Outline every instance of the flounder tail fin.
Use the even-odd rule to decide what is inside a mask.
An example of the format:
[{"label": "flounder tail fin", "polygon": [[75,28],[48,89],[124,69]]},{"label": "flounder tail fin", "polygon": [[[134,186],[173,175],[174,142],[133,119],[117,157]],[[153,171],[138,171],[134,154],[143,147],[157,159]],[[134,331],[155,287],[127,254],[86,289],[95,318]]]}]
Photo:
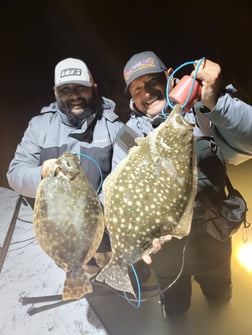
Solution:
[{"label": "flounder tail fin", "polygon": [[71,272],[68,272],[65,279],[63,291],[62,296],[62,300],[66,300],[79,299],[85,295],[93,292],[93,288],[91,284],[89,279],[85,273],[79,274],[77,275]]},{"label": "flounder tail fin", "polygon": [[117,290],[130,293],[135,297],[136,297],[135,291],[134,290],[129,276],[127,270],[122,269],[117,265],[109,265],[103,269],[97,274],[96,279],[97,281],[104,282],[111,287]]}]

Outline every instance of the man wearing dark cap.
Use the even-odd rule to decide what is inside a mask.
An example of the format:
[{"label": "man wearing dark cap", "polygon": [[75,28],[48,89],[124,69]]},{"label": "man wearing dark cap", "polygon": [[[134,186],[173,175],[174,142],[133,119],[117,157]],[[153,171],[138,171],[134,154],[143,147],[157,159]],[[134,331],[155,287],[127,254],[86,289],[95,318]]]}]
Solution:
[{"label": "man wearing dark cap", "polygon": [[[209,303],[226,303],[231,299],[232,293],[231,268],[231,237],[224,241],[220,241],[211,236],[205,229],[204,220],[205,205],[213,202],[212,196],[223,197],[226,174],[225,161],[236,165],[251,158],[252,152],[252,134],[251,130],[252,118],[252,108],[233,96],[229,85],[225,90],[220,90],[221,70],[219,65],[209,60],[205,60],[198,70],[197,78],[201,83],[201,102],[197,110],[211,122],[214,139],[218,146],[215,160],[208,159],[213,155],[208,139],[203,142],[204,150],[197,151],[198,169],[198,193],[195,200],[195,209],[190,234],[182,239],[173,238],[164,244],[158,252],[143,258],[146,262],[151,264],[159,285],[162,310],[164,315],[174,315],[186,312],[190,306],[192,285],[191,281],[192,275],[200,286],[203,293]],[[123,73],[126,86],[125,91],[130,97],[130,104],[131,114],[127,124],[137,136],[144,137],[162,122],[170,112],[167,102],[166,92],[167,80],[173,69],[167,68],[157,55],[151,51],[144,51],[133,55],[125,65]],[[128,144],[119,138],[114,151],[113,168],[127,155]],[[199,120],[195,114],[194,109],[187,111],[182,111],[184,118],[195,125],[193,134],[198,138],[203,136],[202,128],[199,128]],[[170,83],[169,92],[176,83],[174,78]],[[196,71],[192,71],[191,76],[193,77]],[[208,167],[202,172],[202,167]],[[214,183],[218,180],[221,185]]]},{"label": "man wearing dark cap", "polygon": [[[162,61],[154,53],[150,51],[145,51],[147,52],[137,54],[131,57],[124,69],[124,78],[126,83],[125,94],[129,93],[129,89],[132,83],[134,86],[138,84],[138,80],[144,79],[144,83],[148,83],[150,77],[151,81],[155,80],[158,82],[162,83],[163,86],[166,85],[166,73],[171,71],[170,68],[168,72],[166,67]],[[164,92],[161,90],[158,95],[158,98],[154,100],[156,105],[152,104],[151,109],[149,108],[150,104],[142,101],[142,105],[139,111],[143,112],[149,116],[156,116],[157,112],[156,111],[160,112],[166,101]],[[130,109],[134,108],[134,104],[132,104]]]},{"label": "man wearing dark cap", "polygon": [[[46,176],[53,162],[66,150],[80,155],[80,160],[90,182],[101,196],[101,183],[110,172],[115,137],[118,130],[122,125],[115,111],[115,103],[111,100],[100,95],[95,82],[87,66],[82,60],[74,58],[66,58],[58,63],[55,68],[54,92],[56,100],[49,105],[42,108],[40,114],[31,119],[21,141],[18,145],[14,157],[10,163],[7,176],[10,187],[18,193],[26,197],[34,203],[37,188],[42,178]],[[99,251],[103,253],[110,252],[110,240],[105,232]]]}]

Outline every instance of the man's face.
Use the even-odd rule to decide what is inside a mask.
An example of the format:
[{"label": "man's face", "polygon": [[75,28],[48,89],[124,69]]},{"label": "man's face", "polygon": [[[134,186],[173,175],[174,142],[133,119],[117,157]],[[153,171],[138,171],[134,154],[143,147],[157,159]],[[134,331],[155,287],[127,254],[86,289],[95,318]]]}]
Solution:
[{"label": "man's face", "polygon": [[158,74],[152,74],[144,75],[134,80],[130,85],[129,92],[134,101],[136,108],[143,113],[149,116],[153,117],[161,112],[162,108],[166,103],[166,92],[165,94],[166,86],[166,79],[164,73]]},{"label": "man's face", "polygon": [[57,100],[59,103],[61,108],[70,112],[77,116],[82,115],[80,114],[84,113],[86,107],[92,107],[93,103],[93,87],[86,87],[81,85],[75,84],[66,84],[68,85],[63,85],[55,89],[55,93]]}]

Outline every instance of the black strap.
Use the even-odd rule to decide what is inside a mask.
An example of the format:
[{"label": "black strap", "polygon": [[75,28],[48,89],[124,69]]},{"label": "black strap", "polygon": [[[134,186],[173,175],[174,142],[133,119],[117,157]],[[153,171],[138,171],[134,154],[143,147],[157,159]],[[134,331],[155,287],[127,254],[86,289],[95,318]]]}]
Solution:
[{"label": "black strap", "polygon": [[[194,113],[197,117],[197,121],[198,125],[201,130],[204,137],[207,137],[212,139],[214,138],[213,133],[211,127],[211,123],[204,114],[200,112],[197,108],[194,108]],[[228,175],[226,173],[226,184],[228,192],[231,193],[234,189],[230,179]]]},{"label": "black strap", "polygon": [[197,108],[194,108],[194,115],[195,113],[197,117],[197,121],[198,125],[202,132],[204,136],[209,137],[213,137],[213,133],[211,129],[211,123],[204,114],[200,112]]},{"label": "black strap", "polygon": [[228,192],[231,193],[234,189],[230,179],[228,175],[226,173],[226,184]]}]

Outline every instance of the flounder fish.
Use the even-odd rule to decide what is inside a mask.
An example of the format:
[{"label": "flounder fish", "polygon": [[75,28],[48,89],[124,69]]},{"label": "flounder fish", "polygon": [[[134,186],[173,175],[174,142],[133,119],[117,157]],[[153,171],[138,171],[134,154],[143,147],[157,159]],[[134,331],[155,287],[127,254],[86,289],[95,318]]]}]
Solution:
[{"label": "flounder fish", "polygon": [[164,236],[169,235],[179,238],[188,235],[190,231],[195,197],[197,189],[197,173],[195,149],[195,140],[193,134],[194,125],[187,122],[181,114],[180,105],[176,105],[166,120],[144,138],[136,138],[137,145],[131,148],[128,154],[107,177],[103,183],[105,224],[111,236],[111,245],[113,253],[111,261],[96,275],[96,280],[103,282],[118,290],[135,294],[128,272],[129,266],[140,260],[142,256],[150,254],[153,250],[152,242],[153,238],[160,238],[161,245],[165,241]]},{"label": "flounder fish", "polygon": [[103,211],[95,191],[89,182],[83,169],[80,164],[79,159],[76,155],[65,151],[55,162],[49,172],[46,178],[41,181],[37,189],[34,210],[33,221],[35,237],[42,248],[66,273],[62,297],[62,300],[74,299],[78,299],[94,290],[87,275],[83,270],[83,266],[92,258],[101,242],[104,230],[104,222]]}]

